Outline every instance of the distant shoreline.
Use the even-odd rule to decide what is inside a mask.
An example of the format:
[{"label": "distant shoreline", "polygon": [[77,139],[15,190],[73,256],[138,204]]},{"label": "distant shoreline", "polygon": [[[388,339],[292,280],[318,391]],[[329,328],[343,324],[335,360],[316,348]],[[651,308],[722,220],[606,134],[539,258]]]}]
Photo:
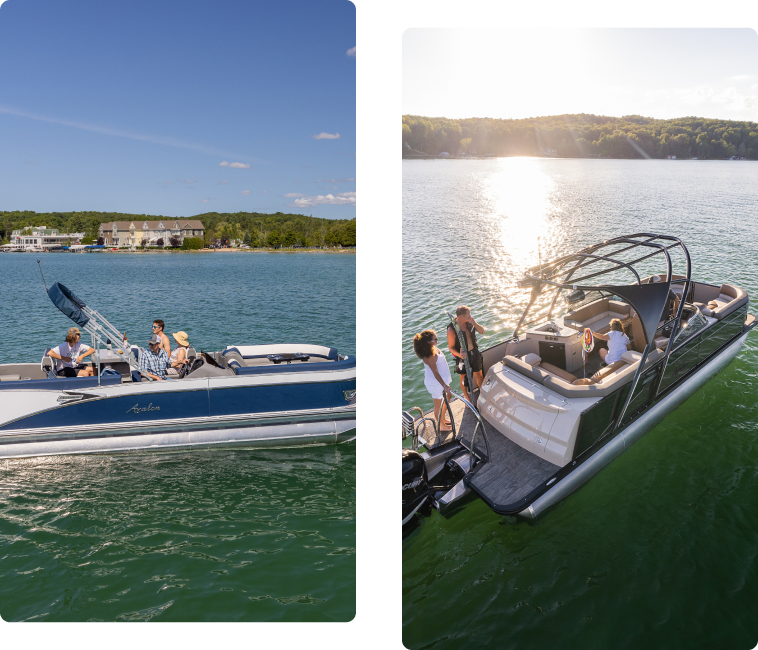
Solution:
[{"label": "distant shoreline", "polygon": [[488,160],[504,158],[526,158],[543,159],[566,160],[652,160],[675,161],[699,161],[722,162],[757,162],[757,161],[744,158],[739,159],[725,158],[717,159],[711,158],[705,159],[698,159],[697,157],[659,158],[636,158],[614,157],[576,156],[529,155],[454,155],[426,154],[422,155],[418,154],[403,155],[402,160]]},{"label": "distant shoreline", "polygon": [[229,248],[225,249],[209,249],[187,250],[176,249],[156,250],[144,250],[134,251],[127,249],[95,251],[90,252],[109,252],[113,253],[122,252],[133,253],[158,253],[162,254],[167,253],[326,253],[330,254],[349,253],[355,254],[356,248],[328,249],[313,248],[291,249],[248,249]]}]

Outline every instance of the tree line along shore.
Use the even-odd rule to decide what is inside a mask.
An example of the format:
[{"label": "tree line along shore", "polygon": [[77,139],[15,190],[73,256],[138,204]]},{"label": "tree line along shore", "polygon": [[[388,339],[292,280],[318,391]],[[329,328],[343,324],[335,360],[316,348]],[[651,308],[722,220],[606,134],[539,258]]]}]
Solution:
[{"label": "tree line along shore", "polygon": [[454,119],[404,115],[402,119],[403,154],[451,154],[510,156],[551,155],[561,157],[646,158],[670,158],[726,159],[736,157],[752,160],[758,159],[758,122],[737,121],[691,117],[664,120],[632,115],[618,118],[588,114],[573,114],[520,119],[470,118]]},{"label": "tree line along shore", "polygon": [[[277,213],[273,214],[239,212],[235,213],[224,213],[210,212],[190,217],[202,221],[205,229],[203,240],[198,239],[191,248],[201,248],[205,246],[228,246],[237,240],[253,248],[297,248],[356,247],[356,220],[334,220],[296,214]],[[0,211],[0,241],[7,244],[13,231],[43,225],[64,232],[85,232],[84,245],[97,243],[99,227],[101,223],[116,221],[127,221],[142,222],[146,220],[174,219],[170,216],[87,211],[38,213],[31,211]]]}]

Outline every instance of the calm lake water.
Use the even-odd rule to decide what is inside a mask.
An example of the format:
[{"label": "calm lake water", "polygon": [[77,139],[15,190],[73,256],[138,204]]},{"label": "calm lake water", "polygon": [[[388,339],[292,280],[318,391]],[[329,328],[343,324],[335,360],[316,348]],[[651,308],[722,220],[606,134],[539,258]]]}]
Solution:
[{"label": "calm lake water", "polygon": [[[410,650],[455,649],[503,645],[509,648],[753,648],[758,641],[758,562],[758,338],[752,334],[736,360],[608,467],[535,523],[496,515],[480,500],[470,500],[446,519],[434,512],[403,540],[403,641]],[[548,160],[510,158],[493,160],[403,161],[403,405],[431,408],[431,399],[424,387],[422,363],[412,354],[413,334],[431,326],[444,336],[447,311],[464,302],[487,331],[480,339],[482,348],[496,344],[510,333],[523,307],[525,295],[512,287],[525,268],[538,262],[538,242],[543,261],[618,235],[655,231],[680,237],[691,252],[693,278],[714,284],[733,283],[758,297],[758,163],[722,161]]]},{"label": "calm lake water", "polygon": [[[355,613],[355,445],[345,444],[310,448],[189,452],[156,454],[56,457],[0,461],[0,615],[4,620],[105,621],[142,620],[173,621],[349,621]],[[145,345],[154,318],[164,319],[167,333],[185,330],[196,350],[217,350],[232,344],[305,342],[335,346],[341,353],[355,354],[355,255],[349,254],[128,254],[0,254],[0,363],[39,361],[46,346],[61,343],[71,322],[58,312],[46,296],[36,261],[40,258],[48,285],[60,281],[129,336],[130,342]]]}]

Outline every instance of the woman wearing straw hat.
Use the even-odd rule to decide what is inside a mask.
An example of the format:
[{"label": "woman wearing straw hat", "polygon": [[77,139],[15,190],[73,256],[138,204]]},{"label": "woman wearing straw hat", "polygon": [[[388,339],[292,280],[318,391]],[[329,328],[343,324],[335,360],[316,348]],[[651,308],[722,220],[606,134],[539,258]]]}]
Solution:
[{"label": "woman wearing straw hat", "polygon": [[177,344],[177,347],[171,352],[170,359],[170,366],[167,370],[168,375],[179,375],[179,369],[187,362],[187,351],[189,347],[188,336],[183,330],[176,333],[172,333],[173,338]]}]

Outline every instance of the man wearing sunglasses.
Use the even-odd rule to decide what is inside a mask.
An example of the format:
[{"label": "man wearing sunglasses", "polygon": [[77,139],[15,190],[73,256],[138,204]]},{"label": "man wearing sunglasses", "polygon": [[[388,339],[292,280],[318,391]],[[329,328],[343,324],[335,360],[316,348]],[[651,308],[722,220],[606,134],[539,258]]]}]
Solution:
[{"label": "man wearing sunglasses", "polygon": [[170,341],[168,337],[164,332],[165,324],[163,320],[157,319],[153,321],[153,334],[158,335],[161,340],[160,344],[160,348],[165,351],[166,355],[171,356],[171,350]]},{"label": "man wearing sunglasses", "polygon": [[78,327],[72,327],[67,331],[66,341],[48,352],[48,356],[56,360],[56,373],[58,377],[89,377],[94,376],[92,364],[87,365],[82,363],[83,359],[92,354],[94,349],[81,342],[81,335]]},{"label": "man wearing sunglasses", "polygon": [[[160,349],[164,351],[170,358],[171,354],[171,342],[163,332],[165,324],[162,320],[153,320],[153,334],[155,334],[161,338]],[[129,344],[126,339],[126,334],[124,334],[124,346],[128,351],[129,347]]]}]

